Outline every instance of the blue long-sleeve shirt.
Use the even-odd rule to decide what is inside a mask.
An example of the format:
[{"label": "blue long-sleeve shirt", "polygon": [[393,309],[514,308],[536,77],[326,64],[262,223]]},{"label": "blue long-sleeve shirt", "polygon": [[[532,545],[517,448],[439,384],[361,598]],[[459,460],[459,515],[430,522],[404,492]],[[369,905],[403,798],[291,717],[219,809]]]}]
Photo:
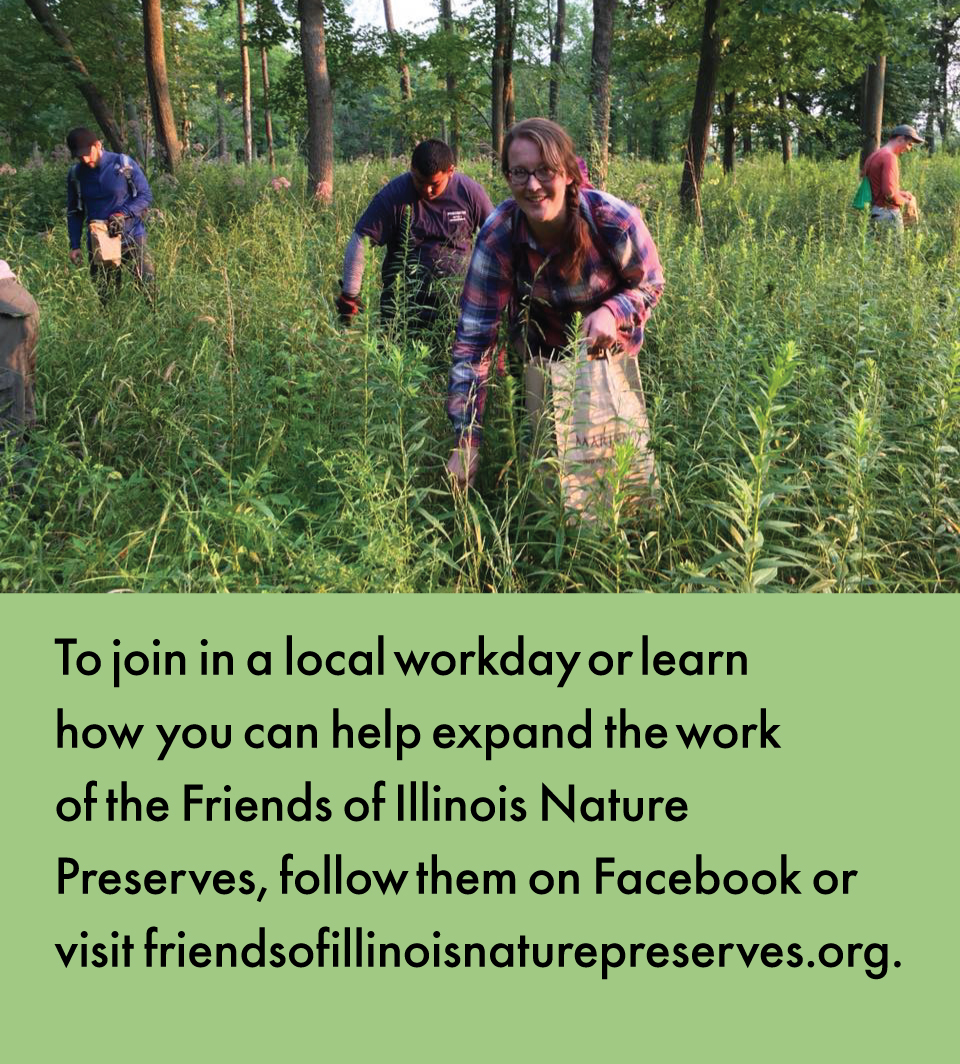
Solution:
[{"label": "blue long-sleeve shirt", "polygon": [[147,233],[141,217],[152,202],[152,193],[144,173],[136,161],[128,157],[132,184],[135,195],[131,195],[130,184],[123,172],[124,156],[103,150],[97,166],[90,167],[81,162],[76,165],[76,176],[80,186],[79,197],[72,166],[67,178],[67,220],[70,249],[80,249],[84,221],[108,219],[112,214],[121,212],[126,216],[125,239],[142,239]]}]

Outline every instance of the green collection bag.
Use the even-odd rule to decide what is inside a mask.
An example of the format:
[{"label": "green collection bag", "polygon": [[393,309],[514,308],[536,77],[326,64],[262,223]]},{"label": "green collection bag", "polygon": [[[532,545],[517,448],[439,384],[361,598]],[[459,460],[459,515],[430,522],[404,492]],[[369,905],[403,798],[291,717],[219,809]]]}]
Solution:
[{"label": "green collection bag", "polygon": [[859,210],[863,210],[869,208],[872,202],[872,191],[868,178],[862,177],[861,181],[851,204],[852,209]]}]

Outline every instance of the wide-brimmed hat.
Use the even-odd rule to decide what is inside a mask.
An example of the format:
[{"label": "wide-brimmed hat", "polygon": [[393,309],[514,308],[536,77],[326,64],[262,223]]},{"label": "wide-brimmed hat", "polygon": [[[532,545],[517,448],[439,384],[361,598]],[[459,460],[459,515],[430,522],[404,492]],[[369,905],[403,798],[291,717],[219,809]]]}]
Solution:
[{"label": "wide-brimmed hat", "polygon": [[915,143],[924,143],[924,138],[920,136],[915,128],[906,124],[902,124],[895,127],[891,130],[891,137],[896,137],[903,136]]}]

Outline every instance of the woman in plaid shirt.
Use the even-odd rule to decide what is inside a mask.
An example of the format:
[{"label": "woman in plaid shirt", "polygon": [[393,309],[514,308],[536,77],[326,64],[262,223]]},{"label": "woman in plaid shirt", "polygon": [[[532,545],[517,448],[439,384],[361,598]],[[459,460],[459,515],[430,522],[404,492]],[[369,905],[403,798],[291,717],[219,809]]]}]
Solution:
[{"label": "woman in plaid shirt", "polygon": [[457,441],[446,468],[460,485],[472,483],[477,469],[487,377],[502,311],[509,305],[510,337],[525,359],[559,357],[569,345],[568,328],[576,312],[583,316],[581,335],[590,348],[616,348],[634,357],[642,345],[645,322],[662,293],[663,279],[658,253],[638,209],[597,189],[585,187],[571,139],[564,129],[545,118],[532,118],[514,125],[505,137],[500,163],[513,195],[497,207],[480,230],[465,281],[452,356],[447,407]]}]

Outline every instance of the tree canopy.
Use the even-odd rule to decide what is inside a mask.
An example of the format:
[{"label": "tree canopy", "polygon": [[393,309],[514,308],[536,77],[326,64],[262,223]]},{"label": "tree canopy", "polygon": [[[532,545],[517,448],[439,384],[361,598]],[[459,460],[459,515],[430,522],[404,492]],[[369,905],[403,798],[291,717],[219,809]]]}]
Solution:
[{"label": "tree canopy", "polygon": [[151,43],[144,44],[144,13],[150,8],[161,21],[166,78],[176,140],[189,153],[232,158],[245,147],[240,25],[254,61],[249,104],[253,155],[265,154],[274,144],[282,159],[309,155],[310,127],[324,109],[308,108],[310,75],[319,60],[303,61],[304,10],[323,35],[309,37],[314,54],[321,39],[332,104],[332,150],[338,158],[405,153],[418,138],[435,135],[455,141],[458,151],[473,156],[491,153],[512,121],[550,111],[570,130],[581,152],[604,170],[608,153],[681,161],[694,153],[692,178],[714,146],[730,169],[738,155],[759,147],[819,156],[849,156],[864,143],[877,106],[883,127],[908,121],[924,131],[931,150],[951,150],[958,142],[960,0],[629,0],[562,3],[557,0],[477,0],[455,9],[445,0],[414,30],[356,25],[342,0],[259,0],[245,5],[227,0],[0,0],[0,69],[19,90],[0,96],[0,158],[13,162],[62,144],[66,128],[96,122],[136,153],[173,163],[164,150],[163,102],[151,85]]}]

